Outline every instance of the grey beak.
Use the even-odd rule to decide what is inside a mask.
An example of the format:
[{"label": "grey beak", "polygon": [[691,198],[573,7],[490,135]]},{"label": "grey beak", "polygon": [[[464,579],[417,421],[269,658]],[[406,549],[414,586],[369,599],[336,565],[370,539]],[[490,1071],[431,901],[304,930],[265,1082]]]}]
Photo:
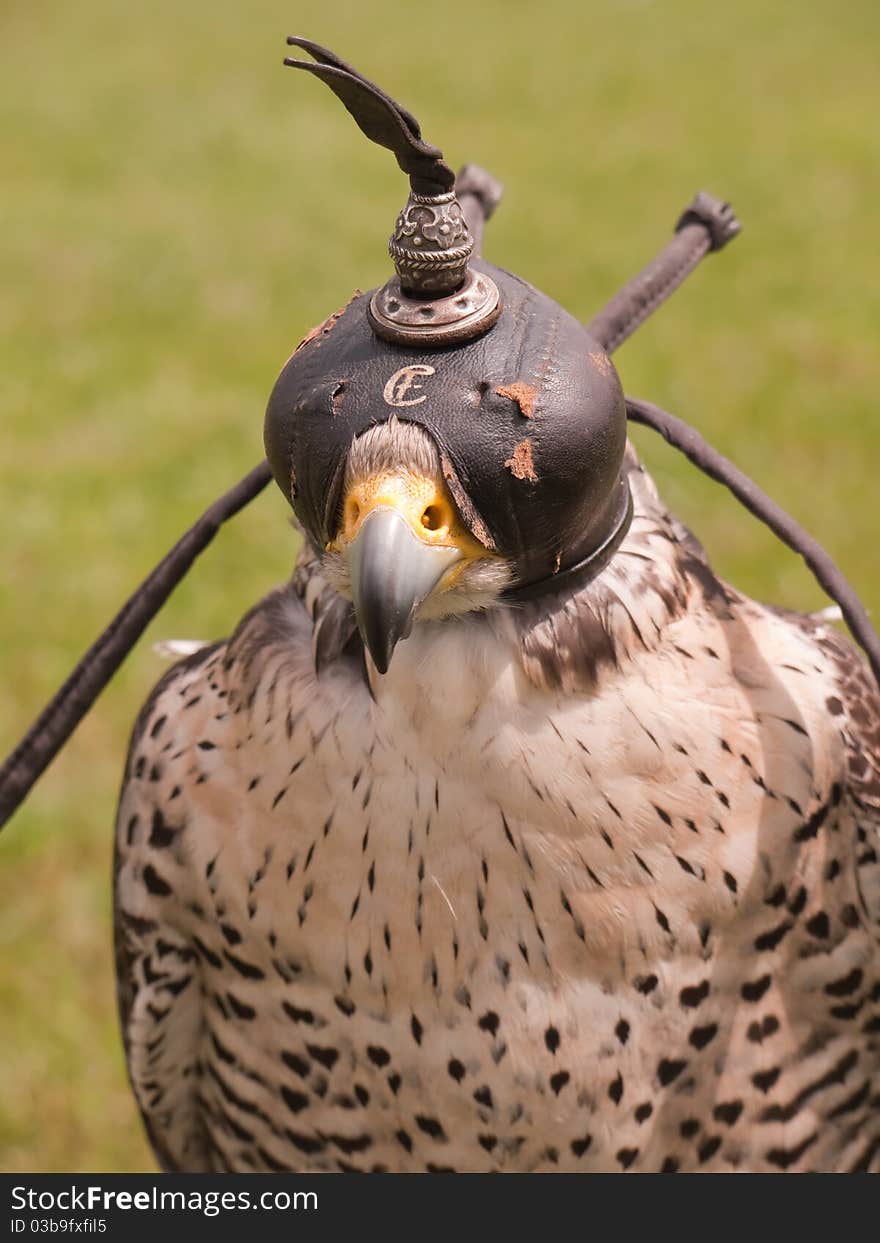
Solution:
[{"label": "grey beak", "polygon": [[420,540],[403,517],[393,509],[380,507],[368,514],[346,551],[355,613],[359,631],[378,671],[386,674],[396,644],[410,633],[415,612],[451,565],[460,559],[461,553],[454,548],[428,545]]}]

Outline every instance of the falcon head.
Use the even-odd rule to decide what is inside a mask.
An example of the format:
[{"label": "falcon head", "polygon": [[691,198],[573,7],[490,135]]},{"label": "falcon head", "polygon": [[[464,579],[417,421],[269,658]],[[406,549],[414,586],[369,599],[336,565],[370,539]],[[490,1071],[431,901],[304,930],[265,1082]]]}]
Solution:
[{"label": "falcon head", "polygon": [[335,54],[306,39],[291,37],[288,43],[311,54],[312,61],[290,58],[284,62],[321,80],[337,95],[368,139],[392,151],[411,186],[388,247],[397,273],[380,289],[353,299],[305,338],[284,367],[270,398],[264,427],[268,463],[308,537],[352,602],[362,638],[379,672],[386,672],[395,646],[419,619],[449,616],[597,573],[624,537],[631,515],[629,489],[622,467],[626,437],[626,407],[615,370],[603,348],[563,309],[518,277],[474,258],[475,242],[456,191],[468,189],[486,204],[499,189],[474,184],[475,169],[456,178],[439,149],[426,142],[413,115]]},{"label": "falcon head", "polygon": [[626,534],[631,514],[629,488],[622,468],[626,438],[625,406],[617,375],[607,355],[576,320],[555,303],[515,276],[480,261],[474,266],[491,277],[499,290],[503,309],[494,324],[477,338],[430,349],[391,341],[379,336],[370,314],[371,294],[359,294],[306,338],[287,362],[269,400],[265,426],[265,449],[276,480],[339,591],[352,600],[360,634],[379,672],[387,671],[395,646],[421,620],[443,618],[536,594],[569,581],[580,585],[599,572]]}]

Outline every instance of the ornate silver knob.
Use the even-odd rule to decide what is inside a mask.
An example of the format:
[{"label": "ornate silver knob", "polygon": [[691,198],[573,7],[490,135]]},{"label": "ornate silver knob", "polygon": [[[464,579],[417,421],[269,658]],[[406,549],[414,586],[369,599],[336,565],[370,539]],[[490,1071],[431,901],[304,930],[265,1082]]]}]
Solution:
[{"label": "ornate silver knob", "polygon": [[411,192],[403,209],[396,221],[394,232],[389,242],[389,252],[400,280],[401,289],[410,297],[433,298],[451,294],[463,285],[474,246],[464,214],[454,191],[429,196]]}]

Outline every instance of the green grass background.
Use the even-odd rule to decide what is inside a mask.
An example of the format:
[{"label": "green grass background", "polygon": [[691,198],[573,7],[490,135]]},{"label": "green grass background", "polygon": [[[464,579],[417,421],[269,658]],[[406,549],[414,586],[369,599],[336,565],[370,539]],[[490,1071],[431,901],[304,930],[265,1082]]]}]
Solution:
[{"label": "green grass background", "polygon": [[[742,239],[703,268],[617,358],[627,388],[689,418],[824,540],[879,616],[877,476],[880,455],[878,57],[880,13],[876,0],[738,0],[722,7],[699,0],[544,0],[422,5],[158,0],[146,7],[118,0],[5,0],[0,17],[0,146],[3,174],[0,250],[0,751],[7,751],[120,602],[196,514],[261,456],[261,414],[275,376],[299,336],[349,296],[386,278],[385,240],[406,189],[390,155],[369,145],[325,87],[281,69],[285,34],[298,31],[336,48],[413,109],[453,163],[480,161],[506,183],[506,198],[488,233],[486,255],[529,279],[586,319],[662,244],[683,204],[702,186],[732,199],[745,225]],[[150,642],[169,636],[211,637],[226,633],[246,607],[288,572],[295,543],[280,496],[266,493],[215,542],[0,841],[0,1170],[136,1170],[153,1168],[127,1086],[116,1027],[110,945],[111,824],[128,731],[138,706],[162,668]],[[824,600],[797,561],[724,495],[644,431],[636,436],[669,499],[703,538],[721,570],[746,591],[796,608],[818,608]]]}]

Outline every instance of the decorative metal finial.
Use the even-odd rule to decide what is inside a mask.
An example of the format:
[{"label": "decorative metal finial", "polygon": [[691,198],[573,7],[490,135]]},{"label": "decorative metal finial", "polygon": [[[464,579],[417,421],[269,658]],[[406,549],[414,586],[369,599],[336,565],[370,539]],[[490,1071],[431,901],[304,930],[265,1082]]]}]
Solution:
[{"label": "decorative metal finial", "polygon": [[501,310],[500,294],[494,280],[468,265],[475,245],[463,210],[454,190],[430,196],[411,192],[397,222],[388,247],[397,275],[376,291],[370,302],[371,321],[377,334],[389,341],[414,345],[434,346],[466,340],[481,335],[496,321]]},{"label": "decorative metal finial", "polygon": [[463,285],[474,244],[464,215],[454,190],[440,195],[423,195],[411,192],[403,210],[397,219],[394,232],[389,242],[389,251],[403,290],[409,296],[430,298],[453,292]]},{"label": "decorative metal finial", "polygon": [[409,175],[411,190],[388,246],[397,274],[375,293],[370,304],[371,324],[378,335],[389,341],[429,346],[463,341],[482,334],[496,321],[501,310],[500,292],[492,279],[468,266],[475,245],[454,188],[456,176],[442,158],[442,152],[422,139],[419,123],[409,112],[331,52],[307,40],[289,36],[288,43],[308,51],[317,63],[287,58],[284,64],[309,71],[327,84],[341,100],[367,137],[393,152],[401,169]]}]

